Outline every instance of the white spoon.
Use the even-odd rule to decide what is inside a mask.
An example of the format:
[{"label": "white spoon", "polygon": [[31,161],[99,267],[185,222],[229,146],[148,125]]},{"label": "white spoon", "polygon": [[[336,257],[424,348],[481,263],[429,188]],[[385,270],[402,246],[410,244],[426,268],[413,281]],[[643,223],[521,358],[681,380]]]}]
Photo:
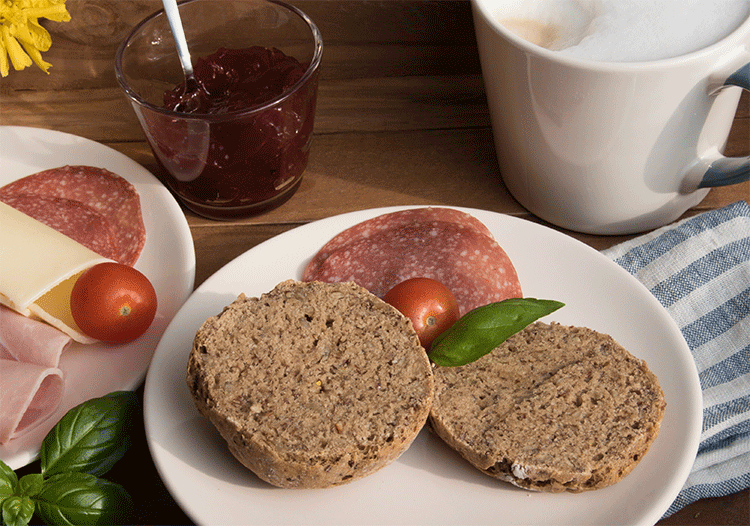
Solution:
[{"label": "white spoon", "polygon": [[179,59],[184,73],[185,81],[185,88],[179,103],[174,107],[175,111],[189,113],[196,111],[199,105],[199,99],[202,89],[194,76],[191,59],[176,0],[162,0],[165,11],[176,45]]}]

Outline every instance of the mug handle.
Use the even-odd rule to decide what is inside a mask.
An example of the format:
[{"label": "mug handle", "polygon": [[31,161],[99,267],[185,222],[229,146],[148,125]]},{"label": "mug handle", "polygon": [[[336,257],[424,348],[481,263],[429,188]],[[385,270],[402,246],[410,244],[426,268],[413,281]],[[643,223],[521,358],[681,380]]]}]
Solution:
[{"label": "mug handle", "polygon": [[[708,168],[698,186],[700,188],[704,188],[731,185],[750,180],[750,156],[746,157],[721,157],[711,162]],[[746,90],[750,90],[750,63],[747,63],[729,76],[722,86],[738,86]]]}]

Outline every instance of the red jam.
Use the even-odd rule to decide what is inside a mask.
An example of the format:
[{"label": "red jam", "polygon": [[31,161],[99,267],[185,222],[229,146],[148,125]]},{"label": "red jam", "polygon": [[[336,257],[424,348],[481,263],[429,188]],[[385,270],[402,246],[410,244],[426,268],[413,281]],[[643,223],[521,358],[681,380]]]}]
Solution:
[{"label": "red jam", "polygon": [[[165,181],[187,206],[202,215],[219,219],[244,216],[283,202],[297,187],[308,161],[317,92],[317,72],[291,94],[267,107],[263,106],[284,94],[303,77],[307,67],[278,50],[255,46],[245,49],[220,49],[214,54],[198,59],[194,68],[194,74],[201,88],[197,109],[184,119],[168,118],[149,124],[157,159],[170,175]],[[164,106],[177,112],[184,90],[184,84],[164,93]]]},{"label": "red jam", "polygon": [[[191,113],[219,114],[243,110],[260,105],[280,95],[295,84],[304,74],[306,68],[294,58],[287,56],[276,48],[269,49],[257,46],[245,49],[234,49],[220,48],[215,54],[197,59],[194,69],[194,74],[201,88],[198,108]],[[164,94],[164,107],[174,110],[181,100],[185,87],[184,83]]]}]

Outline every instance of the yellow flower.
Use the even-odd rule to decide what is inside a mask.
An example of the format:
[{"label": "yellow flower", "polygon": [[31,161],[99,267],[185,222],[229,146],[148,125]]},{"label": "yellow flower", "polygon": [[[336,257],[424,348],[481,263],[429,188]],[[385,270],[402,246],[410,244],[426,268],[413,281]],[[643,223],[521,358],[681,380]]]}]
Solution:
[{"label": "yellow flower", "polygon": [[15,70],[21,70],[35,63],[39,67],[47,73],[51,65],[43,60],[41,53],[49,50],[51,43],[51,37],[48,31],[39,24],[38,19],[43,18],[61,22],[70,20],[70,15],[65,6],[65,0],[0,0],[0,74],[4,77],[9,74],[9,65],[12,64]]}]

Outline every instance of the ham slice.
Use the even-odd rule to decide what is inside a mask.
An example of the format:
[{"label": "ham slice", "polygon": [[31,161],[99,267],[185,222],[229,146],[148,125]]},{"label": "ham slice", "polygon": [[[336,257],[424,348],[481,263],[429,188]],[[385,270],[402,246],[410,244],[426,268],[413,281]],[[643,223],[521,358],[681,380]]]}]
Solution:
[{"label": "ham slice", "polygon": [[54,368],[58,367],[61,354],[71,343],[71,338],[59,330],[43,322],[28,318],[4,306],[0,306],[0,347],[4,347],[10,357],[15,360]]},{"label": "ham slice", "polygon": [[16,313],[10,309],[0,305],[0,444],[3,444],[32,430],[55,412],[61,401],[64,388],[63,372],[58,368],[60,357],[71,341],[67,335],[43,322],[31,319]]},{"label": "ham slice", "polygon": [[2,381],[0,392],[0,444],[4,444],[14,438],[21,436],[32,429],[45,420],[55,412],[62,398],[64,383],[62,373],[60,369],[41,366],[34,364],[12,360],[0,359],[0,377]]}]

